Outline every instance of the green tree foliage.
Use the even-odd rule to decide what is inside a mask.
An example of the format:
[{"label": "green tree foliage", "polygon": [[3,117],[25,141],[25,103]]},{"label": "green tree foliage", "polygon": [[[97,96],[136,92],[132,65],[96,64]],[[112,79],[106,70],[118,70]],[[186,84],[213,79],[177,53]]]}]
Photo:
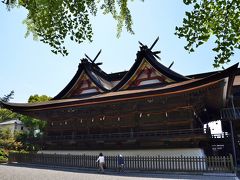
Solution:
[{"label": "green tree foliage", "polygon": [[0,129],[0,146],[5,149],[10,150],[20,150],[22,147],[22,143],[18,141],[16,141],[14,136],[9,129]]},{"label": "green tree foliage", "polygon": [[[133,33],[132,26],[133,24],[131,14],[128,5],[129,0],[106,0],[102,1],[96,0],[75,0],[77,1],[64,0],[3,0],[9,10],[14,7],[24,7],[28,12],[27,18],[24,21],[27,27],[27,31],[26,36],[32,33],[34,37],[38,37],[42,42],[49,44],[52,48],[52,52],[67,55],[68,51],[64,45],[65,41],[69,38],[73,41],[80,43],[86,40],[92,41],[93,32],[90,20],[90,16],[96,16],[100,10],[103,14],[111,14],[113,18],[117,21],[117,36],[119,37],[123,27],[125,26],[128,32]],[[235,50],[240,48],[240,33],[239,29],[240,23],[240,0],[183,0],[184,4],[193,6],[193,11],[186,12],[186,16],[183,20],[183,25],[179,27],[176,27],[176,35],[180,38],[184,38],[188,41],[185,47],[187,51],[192,52],[199,46],[208,41],[212,36],[215,37],[216,48],[211,49],[217,53],[212,66],[218,67],[226,63],[230,62],[230,58],[234,53]]]},{"label": "green tree foliage", "polygon": [[[9,129],[0,129],[0,145],[3,149],[0,148],[0,161],[6,159],[6,153],[5,154],[5,155],[1,155],[1,152],[9,152],[11,150],[25,150],[30,151],[38,149],[38,145],[32,143],[27,140],[30,138],[35,138],[36,133],[34,135],[35,130],[39,129],[41,133],[42,132],[46,124],[46,122],[41,120],[22,115],[13,112],[7,109],[1,108],[0,109],[0,122],[16,118],[21,120],[24,124],[24,125],[28,127],[29,131],[28,133],[26,132],[17,132],[13,135],[10,131]],[[51,99],[51,97],[44,95],[40,95],[34,94],[36,95],[31,95],[28,100],[29,103],[42,102],[47,101]],[[1,101],[8,102],[12,97],[14,93],[12,90],[8,95],[6,95],[2,98],[0,98]]]},{"label": "green tree foliage", "polygon": [[[20,115],[11,111],[7,109],[5,109],[0,107],[0,122],[1,122],[11,119],[15,119],[20,117]],[[12,99],[13,99],[14,93],[14,91],[11,91],[9,94],[5,95],[3,96],[5,97],[0,98],[1,101],[5,102],[9,102],[11,98]]]},{"label": "green tree foliage", "polygon": [[234,49],[240,49],[240,29],[239,31],[240,23],[240,0],[182,0],[187,5],[192,5],[194,9],[190,12],[186,12],[186,16],[183,20],[183,27],[176,27],[176,34],[180,38],[184,37],[188,43],[184,48],[190,52],[194,52],[194,49],[208,41],[211,36],[214,36],[216,40],[215,41],[216,46],[212,50],[218,54],[215,57],[213,66],[216,67],[222,66],[224,64],[230,62],[230,58],[234,53]]},{"label": "green tree foliage", "polygon": [[38,129],[42,132],[43,131],[46,124],[46,121],[41,120],[27,116],[24,115],[20,117],[20,119],[29,130],[29,136],[33,137],[34,135],[34,131]]},{"label": "green tree foliage", "polygon": [[0,99],[1,101],[5,102],[9,102],[11,98],[12,99],[13,99],[14,93],[13,89],[9,94],[3,96],[5,97],[1,98]]},{"label": "green tree foliage", "polygon": [[32,33],[34,38],[38,38],[44,43],[49,44],[52,48],[52,52],[56,54],[60,53],[63,55],[68,55],[68,52],[64,44],[66,39],[70,38],[73,41],[80,43],[86,40],[91,41],[93,35],[92,26],[90,22],[90,16],[96,16],[97,12],[100,11],[104,14],[111,14],[113,18],[117,21],[117,36],[119,36],[124,25],[129,33],[133,33],[132,26],[132,18],[130,12],[128,8],[128,0],[105,0],[103,1],[97,0],[33,0],[3,0],[3,4],[4,2],[9,10],[14,7],[21,7],[25,8],[28,12],[27,18],[24,21],[27,27],[27,31],[26,36]]},{"label": "green tree foliage", "polygon": [[6,129],[0,129],[0,138],[3,139],[7,139],[12,138],[12,136],[11,132],[8,128]]},{"label": "green tree foliage", "polygon": [[1,148],[0,149],[0,163],[3,162],[7,162],[8,154],[8,153],[5,149]]},{"label": "green tree foliage", "polygon": [[27,152],[24,150],[32,150],[33,145],[27,145],[26,141],[21,141],[24,139],[22,138],[24,133],[20,133],[12,134],[10,130],[7,128],[5,129],[0,129],[0,162],[7,162],[9,151],[16,151]]},{"label": "green tree foliage", "polygon": [[28,103],[45,102],[48,101],[53,98],[50,97],[45,95],[40,95],[40,96],[36,94],[35,95],[31,95],[28,100]]},{"label": "green tree foliage", "polygon": [[[37,129],[39,129],[40,131],[44,131],[43,130],[46,125],[46,122],[41,120],[18,114],[19,113],[15,113],[7,109],[1,108],[0,109],[0,122],[1,122],[12,119],[20,119],[29,129],[29,135],[32,136],[34,135],[34,131]],[[29,103],[43,102],[48,101],[53,98],[45,95],[40,95],[34,94],[36,95],[31,95],[28,100]],[[12,92],[9,94],[4,96],[1,100],[7,102],[12,98],[14,91],[10,91]]]},{"label": "green tree foliage", "polygon": [[0,109],[0,122],[1,122],[12,119],[16,119],[20,118],[21,115],[13,112],[7,109],[1,108]]}]

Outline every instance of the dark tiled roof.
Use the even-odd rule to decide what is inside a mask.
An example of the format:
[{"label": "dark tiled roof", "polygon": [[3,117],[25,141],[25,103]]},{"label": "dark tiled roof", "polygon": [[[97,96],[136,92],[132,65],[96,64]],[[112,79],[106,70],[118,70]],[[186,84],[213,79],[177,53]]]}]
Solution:
[{"label": "dark tiled roof", "polygon": [[173,93],[180,93],[183,91],[190,91],[197,88],[220,82],[226,77],[230,78],[227,85],[229,90],[232,85],[232,80],[236,72],[238,64],[235,65],[225,70],[208,77],[196,79],[191,79],[184,81],[176,83],[167,84],[162,86],[154,87],[143,89],[128,90],[113,92],[108,92],[101,94],[94,95],[86,97],[72,99],[68,99],[52,100],[48,102],[28,104],[29,103],[5,103],[1,102],[3,107],[14,110],[18,111],[22,111],[26,110],[28,111],[32,109],[45,108],[57,107],[65,105],[81,104],[86,103],[90,104],[93,103],[106,101],[111,100],[117,100],[123,98],[140,98],[149,95],[167,95]]},{"label": "dark tiled roof", "polygon": [[190,80],[182,82],[170,84],[164,86],[152,88],[143,89],[129,90],[113,92],[103,93],[104,94],[91,95],[87,97],[76,98],[66,99],[52,100],[47,102],[37,103],[2,103],[4,107],[9,108],[18,108],[22,109],[27,108],[25,109],[32,108],[43,108],[49,106],[58,106],[62,104],[68,104],[86,102],[98,102],[99,100],[106,99],[116,99],[126,97],[134,96],[138,97],[138,96],[142,95],[152,94],[156,92],[161,93],[169,93],[177,91],[182,89],[182,86],[188,86],[190,87],[192,83],[199,80],[200,79],[192,79],[194,80]]},{"label": "dark tiled roof", "polygon": [[[190,88],[194,88],[213,82],[220,80],[225,77],[229,77],[230,81],[228,81],[228,94],[230,92],[235,74],[239,75],[235,78],[234,85],[240,85],[240,73],[240,69],[237,70],[238,64],[235,65],[225,70],[192,75],[186,76],[181,75],[159,63],[155,57],[155,54],[147,46],[141,45],[140,50],[137,54],[137,57],[135,62],[129,71],[126,71],[108,74],[103,71],[98,65],[93,62],[88,61],[87,59],[83,59],[79,65],[76,73],[72,79],[64,89],[50,101],[42,103],[30,104],[6,103],[0,102],[4,107],[10,108],[32,108],[41,107],[54,106],[65,103],[69,104],[77,102],[90,102],[97,101],[104,98],[109,99],[109,98],[116,99],[123,97],[133,97],[142,96],[148,94],[159,93],[157,94],[166,93],[172,93],[176,91],[185,90]],[[158,71],[165,76],[176,82],[173,83],[156,85],[141,86],[135,89],[121,90],[122,87],[131,79],[138,69],[144,60],[145,60]],[[78,97],[69,97],[72,99],[63,99],[70,90],[75,86],[84,70],[85,72],[90,79],[98,88],[102,90],[102,94],[97,92],[90,94],[79,95]],[[117,85],[113,85],[112,81],[119,81]]]},{"label": "dark tiled roof", "polygon": [[[223,71],[225,70],[221,70],[219,71],[214,71],[203,73],[196,74],[188,75],[185,77],[194,78],[203,78],[214,74],[218,73],[222,71]],[[240,68],[238,68],[236,75],[236,76],[240,75]]]},{"label": "dark tiled roof", "polygon": [[[148,46],[142,46],[140,51],[137,54],[137,58],[135,62],[129,71],[125,71],[121,72],[108,74],[103,71],[99,66],[94,63],[89,62],[87,59],[83,59],[79,65],[77,73],[75,74],[73,78],[65,88],[57,95],[52,99],[54,100],[63,98],[70,90],[71,90],[78,80],[82,72],[84,71],[86,72],[88,76],[94,84],[104,92],[113,91],[117,91],[127,82],[131,79],[133,75],[140,65],[143,60],[145,59],[157,70],[162,74],[171,79],[177,82],[181,82],[182,81],[190,79],[179,74],[164,66],[155,59],[153,52],[146,47]],[[113,81],[119,81],[118,84],[114,86]]]}]

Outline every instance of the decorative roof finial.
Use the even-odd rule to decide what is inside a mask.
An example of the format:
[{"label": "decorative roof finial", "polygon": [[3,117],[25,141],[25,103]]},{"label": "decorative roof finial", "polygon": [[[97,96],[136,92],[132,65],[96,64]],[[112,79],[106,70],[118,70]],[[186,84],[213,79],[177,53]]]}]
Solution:
[{"label": "decorative roof finial", "polygon": [[145,45],[139,41],[137,42],[139,42],[141,51],[151,50],[149,51],[153,53],[152,54],[158,59],[161,60],[161,59],[157,54],[161,53],[161,51],[152,51],[152,48],[155,46],[159,39],[159,37],[157,37],[153,44],[152,44],[150,48],[147,48],[149,47]]},{"label": "decorative roof finial", "polygon": [[88,60],[93,64],[98,65],[102,65],[102,62],[96,63],[95,62],[100,54],[102,50],[100,48],[100,50],[96,56],[93,60],[86,54],[85,55],[87,59]]},{"label": "decorative roof finial", "polygon": [[158,36],[150,48],[151,51],[152,49],[158,41],[159,40],[159,36]]},{"label": "decorative roof finial", "polygon": [[174,63],[174,61],[173,61],[168,68],[170,69]]}]

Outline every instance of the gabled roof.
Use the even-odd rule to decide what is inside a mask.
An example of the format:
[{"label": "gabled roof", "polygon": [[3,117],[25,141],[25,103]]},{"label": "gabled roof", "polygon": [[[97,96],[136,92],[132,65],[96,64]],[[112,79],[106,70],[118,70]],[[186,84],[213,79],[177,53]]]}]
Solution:
[{"label": "gabled roof", "polygon": [[78,98],[72,99],[67,99],[53,100],[48,102],[36,103],[28,104],[30,103],[10,103],[0,102],[3,107],[21,113],[25,113],[44,110],[49,109],[55,109],[73,107],[87,106],[93,104],[100,104],[110,102],[127,101],[131,99],[136,99],[149,97],[160,96],[167,96],[173,94],[178,94],[190,92],[203,88],[208,87],[221,85],[224,90],[223,92],[218,92],[225,97],[217,96],[215,100],[208,103],[217,104],[220,106],[222,105],[217,102],[222,102],[226,100],[226,99],[230,94],[231,88],[233,83],[234,77],[237,72],[238,63],[229,68],[204,78],[192,79],[187,80],[180,82],[168,84],[164,85],[166,86],[153,87],[145,89],[141,89],[129,90],[114,92],[110,92],[102,94],[94,95],[87,97]]},{"label": "gabled roof", "polygon": [[109,79],[108,75],[97,65],[94,63],[89,62],[87,59],[82,59],[81,63],[79,64],[78,69],[76,73],[72,79],[64,89],[57,95],[52,99],[60,99],[68,97],[69,98],[67,95],[69,95],[72,97],[74,97],[70,95],[74,88],[78,86],[84,76],[85,75],[94,85],[99,91],[94,94],[96,94],[97,93],[110,91],[112,87],[112,84],[108,81]]},{"label": "gabled roof", "polygon": [[[222,72],[221,71],[225,71],[223,70],[219,70],[219,71],[215,71],[203,73],[197,74],[188,75],[187,77],[192,78],[202,78],[218,73]],[[240,86],[240,68],[238,68],[237,71],[237,73],[236,73],[234,81],[233,86]]]},{"label": "gabled roof", "polygon": [[121,88],[128,82],[132,79],[134,75],[141,65],[143,61],[146,61],[155,69],[161,74],[175,82],[179,82],[184,81],[190,79],[190,78],[184,76],[177,73],[169,68],[166,67],[160,63],[159,63],[155,57],[153,52],[146,46],[141,46],[140,49],[140,51],[138,51],[136,60],[132,67],[131,68],[123,77],[119,83],[114,87],[113,87],[112,91],[115,91],[122,90]]},{"label": "gabled roof", "polygon": [[[167,83],[172,82],[179,82],[184,81],[190,79],[175,72],[159,63],[154,56],[157,56],[147,46],[141,44],[140,50],[137,54],[137,58],[135,62],[129,71],[120,72],[116,73],[108,74],[103,71],[98,65],[98,63],[95,64],[94,62],[101,51],[98,54],[94,60],[91,60],[86,54],[87,60],[86,58],[82,59],[80,65],[79,63],[78,69],[76,73],[72,79],[64,89],[57,95],[52,100],[70,98],[75,98],[92,95],[93,94],[98,94],[105,93],[111,91],[116,91],[129,89],[130,84],[128,82],[134,83],[135,79],[137,82],[136,76],[140,74],[139,71],[145,65],[150,66],[150,68],[154,69],[156,77],[160,79],[164,77],[163,79],[168,79]],[[88,83],[92,83],[91,87],[87,91],[85,87],[84,93],[82,93],[82,85],[84,80],[89,82]],[[159,80],[151,80],[154,81],[150,83],[150,87],[160,83],[166,83]],[[139,85],[143,88],[142,84]],[[144,64],[143,66],[143,62],[147,62]]]}]

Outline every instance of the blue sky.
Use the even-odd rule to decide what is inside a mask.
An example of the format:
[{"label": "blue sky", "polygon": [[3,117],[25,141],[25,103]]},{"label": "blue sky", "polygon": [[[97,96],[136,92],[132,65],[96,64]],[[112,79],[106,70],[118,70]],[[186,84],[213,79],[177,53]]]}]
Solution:
[{"label": "blue sky", "polygon": [[[116,23],[110,15],[102,15],[100,11],[96,17],[92,18],[92,22],[94,31],[93,43],[86,42],[80,45],[70,42],[66,44],[70,52],[67,58],[51,53],[49,46],[38,41],[34,41],[31,37],[24,38],[26,27],[21,23],[26,16],[24,9],[15,9],[9,12],[6,9],[3,4],[0,4],[1,30],[0,37],[0,46],[1,50],[0,57],[1,63],[0,80],[1,84],[0,93],[0,98],[14,89],[15,95],[12,102],[26,102],[29,96],[35,94],[43,94],[54,97],[63,89],[72,78],[76,72],[81,58],[83,58],[85,53],[94,58],[98,51],[102,48],[102,52],[98,59],[98,62],[103,62],[102,69],[108,73],[128,70],[134,62],[139,46],[138,41],[150,46],[159,35],[160,41],[155,45],[154,50],[161,50],[161,63],[168,66],[175,60],[172,70],[184,75],[193,74],[217,70],[213,68],[212,63],[215,55],[211,50],[214,46],[213,42],[208,42],[191,54],[184,50],[184,46],[187,42],[183,39],[179,39],[174,34],[175,26],[180,25],[184,16],[185,12],[189,7],[185,6],[181,0],[162,1],[156,0],[146,0],[143,2],[139,0],[135,0],[134,2],[130,2],[130,6],[132,13],[134,23],[133,28],[136,34],[132,35],[123,30],[120,39],[116,38]],[[239,52],[232,58],[232,62],[224,67],[228,67],[236,63]]]}]

